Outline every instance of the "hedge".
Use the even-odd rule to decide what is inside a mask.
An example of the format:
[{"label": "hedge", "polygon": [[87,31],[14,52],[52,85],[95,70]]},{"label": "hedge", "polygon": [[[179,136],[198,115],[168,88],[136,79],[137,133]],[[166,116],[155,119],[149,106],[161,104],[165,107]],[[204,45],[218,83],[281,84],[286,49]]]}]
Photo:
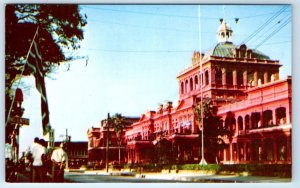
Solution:
[{"label": "hedge", "polygon": [[216,174],[223,174],[242,173],[247,172],[249,176],[250,175],[261,176],[272,176],[287,177],[291,177],[292,168],[291,164],[232,164],[228,165],[210,164],[203,166],[202,166],[198,164],[184,164],[180,165],[160,164],[126,164],[123,168],[127,168],[139,170],[141,167],[143,171],[152,172],[158,172],[162,170],[194,170],[208,172],[213,172]]}]

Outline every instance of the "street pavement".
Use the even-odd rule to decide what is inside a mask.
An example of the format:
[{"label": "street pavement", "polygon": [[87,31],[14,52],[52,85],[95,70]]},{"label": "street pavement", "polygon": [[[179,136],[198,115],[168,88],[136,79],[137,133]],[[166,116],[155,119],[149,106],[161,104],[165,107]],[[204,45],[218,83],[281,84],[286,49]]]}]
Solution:
[{"label": "street pavement", "polygon": [[[248,176],[226,175],[212,175],[192,173],[143,173],[121,172],[111,172],[107,173],[104,171],[69,171],[71,172],[65,171],[65,182],[68,183],[125,183],[123,182],[132,183],[286,183],[291,182],[291,178],[270,177],[258,176]],[[18,182],[30,182],[30,177],[28,173],[24,174],[20,173],[18,175]]]}]

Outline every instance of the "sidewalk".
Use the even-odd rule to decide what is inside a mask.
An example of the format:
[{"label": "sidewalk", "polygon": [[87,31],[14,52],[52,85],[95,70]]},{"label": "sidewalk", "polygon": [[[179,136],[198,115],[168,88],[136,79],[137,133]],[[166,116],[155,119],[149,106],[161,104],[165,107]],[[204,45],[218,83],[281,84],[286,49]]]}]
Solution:
[{"label": "sidewalk", "polygon": [[[130,176],[138,178],[152,179],[171,180],[176,180],[184,182],[186,181],[189,182],[226,182],[231,183],[229,182],[244,183],[277,183],[281,182],[282,183],[286,183],[291,182],[291,178],[272,177],[264,176],[250,176],[228,175],[213,175],[209,174],[189,173],[146,173],[148,172],[142,173],[137,173],[125,171],[115,171],[111,172],[101,171],[82,171],[76,173],[91,174],[97,175],[118,176]],[[68,172],[71,173],[73,172]]]},{"label": "sidewalk", "polygon": [[[188,173],[138,173],[122,171],[107,172],[105,171],[83,171],[78,170],[76,171],[66,171],[66,173],[71,174],[93,175],[108,176],[126,176],[138,178],[162,180],[175,180],[184,182],[207,183],[211,182],[212,183],[287,183],[291,182],[291,178],[270,177],[260,176],[248,176],[226,175],[210,175],[206,174]],[[18,173],[18,182],[23,183],[30,183],[30,173]]]},{"label": "sidewalk", "polygon": [[287,182],[291,182],[291,178],[270,177],[258,176],[248,176],[228,175],[213,175],[197,174],[199,175],[193,174],[145,174],[145,178],[152,179],[161,179],[176,180],[194,182],[218,182],[239,183],[275,183],[282,182],[280,183]]}]

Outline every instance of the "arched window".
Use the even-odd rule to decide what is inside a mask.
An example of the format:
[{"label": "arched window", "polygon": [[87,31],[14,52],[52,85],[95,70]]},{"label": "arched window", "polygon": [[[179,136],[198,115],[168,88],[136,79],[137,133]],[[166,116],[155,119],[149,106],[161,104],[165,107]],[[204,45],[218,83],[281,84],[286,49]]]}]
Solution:
[{"label": "arched window", "polygon": [[215,70],[215,81],[216,85],[222,85],[222,72],[220,68],[219,68]]},{"label": "arched window", "polygon": [[190,78],[190,91],[193,91],[193,80],[194,79]]},{"label": "arched window", "polygon": [[226,37],[229,38],[229,32],[226,32]]},{"label": "arched window", "polygon": [[199,85],[198,80],[198,76],[196,75],[194,79],[195,81],[195,89],[198,89],[199,86],[198,83]]},{"label": "arched window", "polygon": [[188,91],[188,80],[186,80],[185,83],[185,93],[189,92]]},{"label": "arched window", "polygon": [[277,108],[276,111],[276,123],[277,125],[281,124],[285,124],[286,122],[286,109],[283,107],[279,107],[281,108]]},{"label": "arched window", "polygon": [[207,69],[205,72],[205,85],[208,85],[209,83],[209,74]]},{"label": "arched window", "polygon": [[272,126],[273,124],[272,118],[273,119],[272,115],[272,111],[271,110],[267,110],[263,112],[263,119],[264,123],[263,121],[263,126]]},{"label": "arched window", "polygon": [[249,115],[246,115],[245,118],[245,128],[246,130],[249,129],[250,123],[250,119]]},{"label": "arched window", "polygon": [[184,84],[185,83],[181,82],[181,94],[184,94]]},{"label": "arched window", "polygon": [[230,70],[226,70],[226,84],[229,85],[233,85],[233,72]]},{"label": "arched window", "polygon": [[243,130],[243,119],[240,115],[238,118],[238,124],[239,130]]},{"label": "arched window", "polygon": [[260,118],[261,120],[260,113],[258,112],[254,112],[251,114],[251,118],[252,128],[257,128],[261,126]]},{"label": "arched window", "polygon": [[237,85],[239,86],[243,85],[243,72],[238,70],[237,71]]},{"label": "arched window", "polygon": [[226,129],[232,133],[233,133],[233,135],[236,130],[236,120],[233,113],[230,111],[226,113],[228,114],[227,115],[225,121],[225,129]]}]

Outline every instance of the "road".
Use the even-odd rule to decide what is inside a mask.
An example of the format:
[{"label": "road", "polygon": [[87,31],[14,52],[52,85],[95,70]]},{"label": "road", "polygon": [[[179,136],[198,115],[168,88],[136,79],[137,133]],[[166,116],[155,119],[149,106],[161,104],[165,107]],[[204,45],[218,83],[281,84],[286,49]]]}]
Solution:
[{"label": "road", "polygon": [[115,176],[99,174],[73,174],[66,173],[65,176],[65,182],[84,183],[170,183],[183,182],[179,180],[154,179],[151,179],[141,178],[133,176]]},{"label": "road", "polygon": [[[146,173],[144,177],[137,177],[132,173],[111,173],[109,174],[101,172],[86,172],[65,172],[65,182],[70,183],[224,183],[260,183],[276,183],[291,182],[291,178],[270,177],[256,176],[247,176],[225,175],[216,175],[194,174],[174,174],[152,173]],[[17,182],[30,182],[30,173],[19,173]]]},{"label": "road", "polygon": [[270,177],[252,176],[247,176],[225,175],[211,175],[189,174],[145,174],[144,178],[134,176],[134,174],[105,174],[101,173],[97,174],[93,173],[89,174],[83,173],[70,173],[66,172],[65,175],[65,182],[84,183],[252,183],[256,183],[260,182],[261,183],[289,182],[292,180],[289,178]]}]

